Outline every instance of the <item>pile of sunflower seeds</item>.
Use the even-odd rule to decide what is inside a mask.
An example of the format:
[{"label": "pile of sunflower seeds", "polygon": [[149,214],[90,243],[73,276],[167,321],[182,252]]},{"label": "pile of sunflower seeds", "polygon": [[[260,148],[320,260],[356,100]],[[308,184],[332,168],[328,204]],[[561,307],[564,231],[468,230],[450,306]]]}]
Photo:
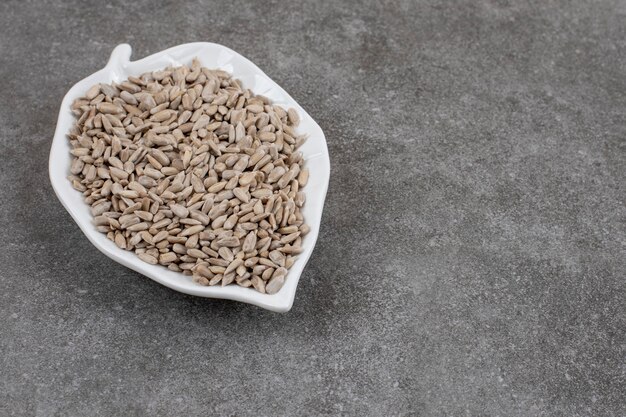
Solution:
[{"label": "pile of sunflower seeds", "polygon": [[302,250],[301,239],[309,230],[300,211],[306,196],[301,190],[309,178],[301,153],[296,150],[306,139],[294,131],[300,119],[295,109],[286,110],[244,87],[226,71],[206,69],[195,59],[191,66],[172,67],[128,79],[118,84],[98,84],[89,89],[84,96],[76,100],[71,107],[78,120],[69,134],[73,157],[69,179],[90,206],[96,227],[120,248],[135,252],[141,260],[193,276],[193,281],[201,285],[234,284],[253,288],[262,293],[275,294],[283,286],[288,270]]}]

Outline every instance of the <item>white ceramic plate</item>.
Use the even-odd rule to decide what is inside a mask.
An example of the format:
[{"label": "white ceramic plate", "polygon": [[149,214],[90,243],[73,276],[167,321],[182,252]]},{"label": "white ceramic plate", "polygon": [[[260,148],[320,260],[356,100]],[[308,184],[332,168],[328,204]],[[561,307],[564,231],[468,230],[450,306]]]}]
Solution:
[{"label": "white ceramic plate", "polygon": [[[296,101],[254,64],[239,54],[221,45],[210,43],[188,43],[168,49],[137,61],[130,62],[131,47],[123,43],[114,49],[106,67],[77,83],[71,88],[62,101],[50,155],[49,172],[52,185],[60,201],[92,244],[110,258],[176,291],[203,297],[229,299],[256,305],[277,312],[287,312],[292,307],[299,278],[312,252],[318,236],[324,201],[329,181],[330,165],[327,147],[323,132],[317,124]],[[307,199],[302,211],[306,222],[312,230],[303,238],[303,251],[289,271],[285,284],[279,292],[273,295],[262,294],[252,289],[240,287],[236,285],[207,287],[192,282],[191,278],[158,265],[151,265],[139,260],[134,253],[120,249],[103,234],[95,229],[88,207],[84,202],[81,193],[73,189],[67,178],[70,165],[69,142],[66,136],[75,120],[70,110],[70,106],[74,99],[84,95],[88,88],[97,83],[121,82],[129,76],[160,69],[172,65],[190,64],[196,56],[204,66],[226,70],[257,94],[262,94],[285,108],[294,107],[302,118],[297,132],[308,134],[308,139],[300,149],[310,171],[310,178],[304,190]]]}]

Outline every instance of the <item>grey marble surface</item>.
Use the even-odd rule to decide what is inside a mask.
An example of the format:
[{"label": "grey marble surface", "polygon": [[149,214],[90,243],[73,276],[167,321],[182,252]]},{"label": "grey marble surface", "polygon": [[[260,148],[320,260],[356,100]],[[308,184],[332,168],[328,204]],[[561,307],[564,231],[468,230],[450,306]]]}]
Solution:
[{"label": "grey marble surface", "polygon": [[[470,416],[626,416],[626,208],[626,1],[532,1],[278,2],[230,2],[170,1],[161,3],[139,0],[131,2],[2,1],[0,7],[0,225],[3,234],[0,255],[0,415],[75,416],[152,415],[292,416],[296,415],[397,416],[465,415]],[[318,245],[304,273],[292,312],[281,315],[238,303],[201,299],[178,294],[111,261],[90,245],[55,197],[47,177],[47,159],[60,101],[70,85],[103,66],[116,43],[131,43],[135,59],[190,40],[219,42],[247,56],[296,98],[325,131],[331,156],[332,176]]]}]

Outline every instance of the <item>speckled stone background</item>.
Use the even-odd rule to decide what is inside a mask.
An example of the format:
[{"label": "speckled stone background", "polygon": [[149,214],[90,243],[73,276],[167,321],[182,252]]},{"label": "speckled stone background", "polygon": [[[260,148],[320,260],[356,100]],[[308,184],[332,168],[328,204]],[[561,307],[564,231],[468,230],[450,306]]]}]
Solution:
[{"label": "speckled stone background", "polygon": [[[63,1],[0,1],[0,290],[0,416],[140,416],[145,415],[306,416],[626,416],[626,1],[488,1],[321,2]],[[332,176],[318,245],[302,277],[293,310],[284,316],[238,303],[202,299],[178,294],[111,261],[88,243],[56,198],[48,182],[47,159],[61,98],[73,83],[102,67],[116,43],[130,42],[135,59],[189,41],[213,41],[230,47],[254,61],[301,103],[325,131],[331,156]]]}]

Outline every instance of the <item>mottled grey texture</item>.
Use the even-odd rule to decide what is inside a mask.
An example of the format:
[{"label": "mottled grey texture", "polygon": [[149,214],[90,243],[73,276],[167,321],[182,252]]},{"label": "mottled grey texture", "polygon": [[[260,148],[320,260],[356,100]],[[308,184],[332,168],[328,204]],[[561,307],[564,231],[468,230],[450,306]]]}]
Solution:
[{"label": "mottled grey texture", "polygon": [[[4,239],[0,256],[0,415],[186,415],[279,416],[287,415],[412,416],[456,415],[513,416],[558,415],[626,416],[626,208],[626,1],[461,1],[338,3],[168,1],[160,5],[149,2],[47,2],[0,1],[0,227]],[[249,57],[298,100],[326,131],[333,173],[318,245],[303,275],[292,312],[282,315],[237,303],[202,299],[178,294],[111,261],[89,244],[55,197],[47,178],[47,159],[60,101],[70,85],[103,66],[116,43],[131,43],[135,58],[190,41],[217,41]]]}]

